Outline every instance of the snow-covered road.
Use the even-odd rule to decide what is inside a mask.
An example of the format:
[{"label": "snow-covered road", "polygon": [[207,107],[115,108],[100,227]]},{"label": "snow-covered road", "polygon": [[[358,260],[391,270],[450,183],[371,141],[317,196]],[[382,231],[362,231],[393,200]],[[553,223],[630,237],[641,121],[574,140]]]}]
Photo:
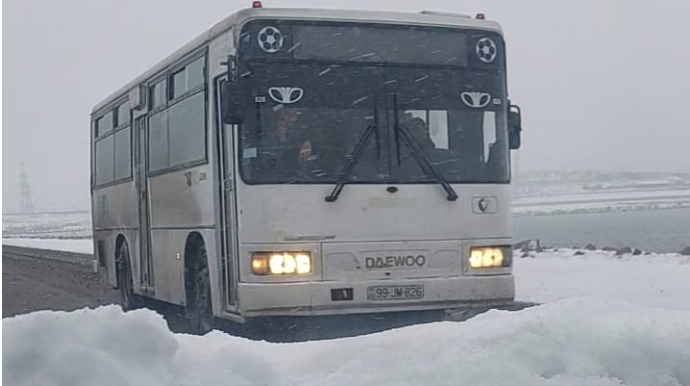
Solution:
[{"label": "snow-covered road", "polygon": [[55,250],[80,253],[94,254],[94,244],[92,239],[51,239],[29,238],[2,238],[2,244],[20,247]]}]

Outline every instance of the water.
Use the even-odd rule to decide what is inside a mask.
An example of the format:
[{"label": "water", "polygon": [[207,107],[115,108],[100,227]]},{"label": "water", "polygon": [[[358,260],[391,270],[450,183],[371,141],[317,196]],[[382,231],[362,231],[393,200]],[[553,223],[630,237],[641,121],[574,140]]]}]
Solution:
[{"label": "water", "polygon": [[519,216],[514,219],[515,233],[515,240],[540,239],[543,246],[567,247],[577,246],[581,247],[591,243],[600,248],[607,246],[618,248],[628,246],[651,252],[677,252],[690,245],[690,208],[682,209],[656,210],[642,211],[542,216]]}]

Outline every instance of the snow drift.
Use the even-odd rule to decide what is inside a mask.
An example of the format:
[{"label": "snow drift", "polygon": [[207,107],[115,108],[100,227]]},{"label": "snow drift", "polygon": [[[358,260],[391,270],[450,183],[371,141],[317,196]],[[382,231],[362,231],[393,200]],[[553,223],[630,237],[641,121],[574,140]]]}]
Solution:
[{"label": "snow drift", "polygon": [[690,385],[690,312],[650,308],[623,302],[579,298],[560,301],[517,312],[492,311],[462,323],[445,322],[408,327],[372,335],[337,340],[288,344],[276,344],[246,340],[215,331],[202,337],[170,333],[162,317],[147,309],[124,314],[117,306],[71,312],[39,312],[3,320],[3,381],[10,385],[167,385],[348,385],[473,385],[664,386]]}]

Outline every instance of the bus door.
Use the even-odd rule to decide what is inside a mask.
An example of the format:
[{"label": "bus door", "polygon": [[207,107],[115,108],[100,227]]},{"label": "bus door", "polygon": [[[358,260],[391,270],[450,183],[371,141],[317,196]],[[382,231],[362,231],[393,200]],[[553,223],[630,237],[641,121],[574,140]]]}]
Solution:
[{"label": "bus door", "polygon": [[149,199],[148,189],[147,164],[147,118],[144,116],[136,119],[134,124],[135,154],[134,160],[135,164],[135,172],[136,188],[138,196],[138,204],[139,222],[138,220],[139,240],[140,274],[139,278],[141,291],[146,294],[150,295],[154,295],[154,279],[153,266],[150,242]]},{"label": "bus door", "polygon": [[239,262],[237,252],[237,241],[234,163],[235,158],[234,143],[234,134],[238,129],[236,125],[227,125],[222,122],[220,111],[221,89],[226,77],[216,79],[215,86],[215,106],[218,161],[220,198],[220,227],[221,251],[220,249],[223,288],[225,303],[225,307],[230,310],[237,310],[238,306],[237,297],[237,290]]}]

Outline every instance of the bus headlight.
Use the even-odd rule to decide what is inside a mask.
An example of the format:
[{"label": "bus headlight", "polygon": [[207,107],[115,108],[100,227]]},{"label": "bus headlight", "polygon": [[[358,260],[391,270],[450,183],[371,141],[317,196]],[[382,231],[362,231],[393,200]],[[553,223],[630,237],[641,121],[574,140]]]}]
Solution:
[{"label": "bus headlight", "polygon": [[312,264],[310,252],[278,252],[276,253],[256,253],[252,255],[252,270],[255,275],[303,275],[312,273]]},{"label": "bus headlight", "polygon": [[470,250],[469,263],[470,267],[476,269],[506,267],[510,266],[512,261],[512,251],[510,248],[498,247],[472,247]]}]

